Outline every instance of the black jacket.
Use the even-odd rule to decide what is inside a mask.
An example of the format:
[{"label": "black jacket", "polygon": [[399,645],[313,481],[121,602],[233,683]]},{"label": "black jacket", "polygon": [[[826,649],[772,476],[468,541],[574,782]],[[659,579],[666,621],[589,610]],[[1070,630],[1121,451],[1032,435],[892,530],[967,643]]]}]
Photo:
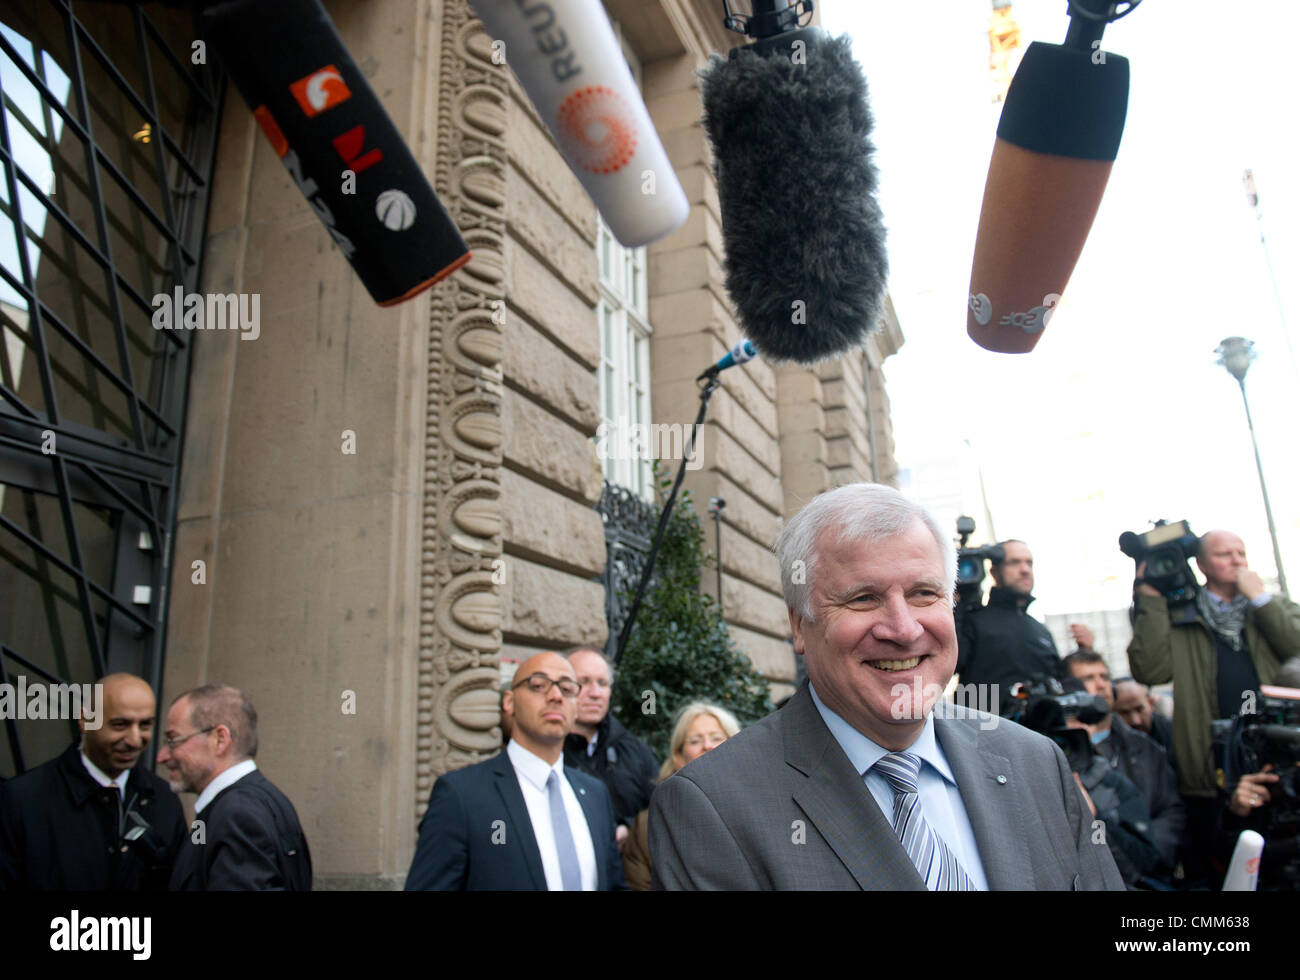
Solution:
[{"label": "black jacket", "polygon": [[1096,818],[1104,824],[1105,840],[1127,886],[1134,886],[1141,877],[1153,875],[1160,869],[1160,855],[1150,836],[1150,817],[1143,794],[1128,778],[1112,768],[1103,756],[1094,754],[1089,765],[1078,776],[1096,808]]},{"label": "black jacket", "polygon": [[313,871],[307,843],[291,802],[257,769],[220,791],[202,811],[196,812],[195,826],[178,855],[170,886],[175,891],[310,891]]},{"label": "black jacket", "polygon": [[[420,825],[417,846],[405,884],[405,891],[486,891],[547,890],[543,861],[517,774],[506,750],[487,761],[439,776],[432,789],[428,807]],[[563,770],[583,810],[596,854],[597,890],[625,890],[610,796],[600,780],[566,766]]]},{"label": "black jacket", "polygon": [[1162,860],[1161,875],[1171,872],[1176,861],[1176,853],[1184,835],[1187,819],[1186,808],[1178,792],[1177,778],[1164,750],[1151,738],[1129,726],[1117,717],[1112,717],[1110,738],[1098,744],[1098,750],[1142,791],[1146,799],[1150,816],[1150,838],[1159,852]]},{"label": "black jacket", "polygon": [[632,827],[639,811],[647,809],[660,766],[648,746],[629,732],[610,714],[598,725],[595,755],[588,756],[588,740],[582,734],[572,733],[567,736],[564,747],[564,764],[600,779],[610,791],[617,822]]},{"label": "black jacket", "polygon": [[[997,685],[1000,706],[1008,705],[1011,686],[1019,681],[1026,682],[1050,676],[1063,680],[1065,673],[1053,639],[1046,626],[1026,614],[1026,607],[1034,600],[996,586],[990,590],[987,605],[962,615],[958,631],[959,653],[956,671],[962,684]],[[990,702],[975,704],[967,700],[970,706],[994,711]]]},{"label": "black jacket", "polygon": [[[181,803],[165,781],[140,765],[131,770],[126,783],[126,806],[120,806],[118,790],[100,785],[88,773],[80,757],[80,745],[74,744],[58,757],[0,785],[0,890],[119,891],[165,890],[186,829]],[[137,814],[150,828],[132,841],[123,836],[138,824],[129,814]]]}]

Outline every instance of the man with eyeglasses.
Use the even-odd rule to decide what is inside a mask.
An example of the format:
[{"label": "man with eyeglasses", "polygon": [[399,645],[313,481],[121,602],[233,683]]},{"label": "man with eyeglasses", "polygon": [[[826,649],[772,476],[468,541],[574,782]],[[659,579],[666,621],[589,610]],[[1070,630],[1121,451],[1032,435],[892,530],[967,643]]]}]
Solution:
[{"label": "man with eyeglasses", "polygon": [[296,813],[289,799],[260,772],[254,759],[258,746],[256,710],[244,693],[230,686],[206,685],[180,694],[168,712],[158,761],[171,769],[174,791],[198,793],[193,824],[176,862],[170,885],[173,891],[309,891],[312,883],[311,856]]},{"label": "man with eyeglasses", "polygon": [[574,723],[581,688],[571,664],[557,653],[545,652],[528,659],[518,669],[501,707],[513,725],[506,749],[492,759],[440,776],[433,787],[406,883],[406,890],[613,890],[625,887],[614,831],[615,819],[608,791],[600,781],[564,764],[563,743]]},{"label": "man with eyeglasses", "polygon": [[625,728],[609,711],[613,674],[608,662],[601,653],[589,647],[576,647],[565,653],[581,687],[573,730],[565,740],[564,755],[566,764],[602,780],[611,795],[617,822],[617,843],[621,849],[639,813],[647,808],[658,774],[659,764],[650,748]]},{"label": "man with eyeglasses", "polygon": [[0,786],[0,891],[115,891],[166,890],[172,866],[186,832],[182,807],[164,780],[140,764],[153,734],[156,704],[153,690],[141,677],[116,672],[99,680],[101,706],[97,720],[84,713],[79,722],[82,737],[61,754]]}]

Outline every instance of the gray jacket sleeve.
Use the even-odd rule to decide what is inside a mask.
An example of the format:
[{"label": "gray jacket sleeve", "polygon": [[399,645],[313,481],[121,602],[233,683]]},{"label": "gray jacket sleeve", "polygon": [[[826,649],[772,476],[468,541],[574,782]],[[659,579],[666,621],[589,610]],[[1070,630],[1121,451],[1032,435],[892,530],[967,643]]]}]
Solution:
[{"label": "gray jacket sleeve", "polygon": [[650,850],[652,861],[652,889],[657,890],[755,890],[763,887],[728,828],[705,793],[685,775],[678,774],[661,783],[652,796],[649,817]]}]

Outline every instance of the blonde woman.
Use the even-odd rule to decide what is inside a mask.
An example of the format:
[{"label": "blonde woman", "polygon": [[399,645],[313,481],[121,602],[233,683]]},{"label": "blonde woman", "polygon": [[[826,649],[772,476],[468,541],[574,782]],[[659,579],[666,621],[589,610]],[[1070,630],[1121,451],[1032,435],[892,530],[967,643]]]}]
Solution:
[{"label": "blonde woman", "polygon": [[[728,738],[740,731],[741,726],[733,714],[725,709],[706,702],[692,702],[679,711],[674,725],[670,746],[670,753],[659,771],[659,781],[667,779],[690,762],[719,745]],[[648,842],[648,809],[638,813],[632,833],[624,846],[622,855],[626,882],[632,890],[651,890],[651,861]]]}]

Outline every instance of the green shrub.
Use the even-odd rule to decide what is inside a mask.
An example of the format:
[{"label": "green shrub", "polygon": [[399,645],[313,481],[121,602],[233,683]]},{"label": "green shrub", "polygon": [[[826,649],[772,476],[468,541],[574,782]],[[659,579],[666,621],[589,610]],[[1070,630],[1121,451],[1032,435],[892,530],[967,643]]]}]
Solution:
[{"label": "green shrub", "polygon": [[[661,761],[668,755],[673,715],[680,707],[694,700],[710,701],[731,710],[745,726],[773,711],[768,682],[732,640],[715,600],[700,591],[701,569],[714,567],[715,556],[705,549],[705,536],[688,490],[680,496],[664,535],[653,578],[618,668],[611,699],[613,712],[628,729],[647,742]],[[662,505],[672,481],[668,478],[658,480],[658,503]]]}]

